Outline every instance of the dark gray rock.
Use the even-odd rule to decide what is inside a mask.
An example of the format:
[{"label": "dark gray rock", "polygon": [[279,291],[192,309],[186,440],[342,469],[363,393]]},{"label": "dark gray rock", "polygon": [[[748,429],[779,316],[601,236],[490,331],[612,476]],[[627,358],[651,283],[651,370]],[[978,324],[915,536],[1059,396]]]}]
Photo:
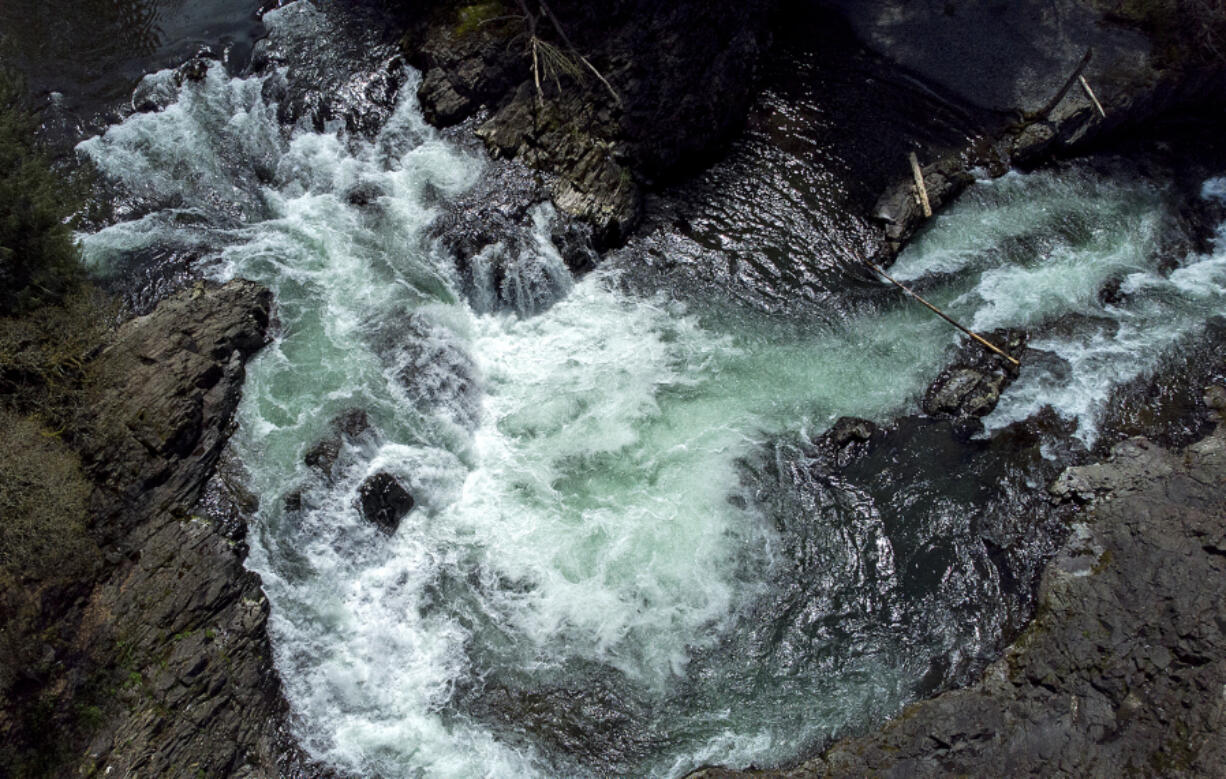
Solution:
[{"label": "dark gray rock", "polygon": [[[1056,92],[1088,48],[1094,48],[1094,57],[1087,74],[1105,100],[1114,96],[1113,87],[1128,74],[1144,75],[1152,66],[1151,43],[1137,30],[1106,23],[1100,6],[1080,0],[1024,0],[998,4],[959,0],[904,2],[898,0],[834,0],[834,4],[844,12],[857,34],[871,47],[928,80],[982,107],[1003,111],[1035,111],[1044,105]],[[1088,103],[1079,91],[1067,99]]]},{"label": "dark gray rock", "polygon": [[1106,456],[1112,446],[1126,439],[1142,436],[1168,448],[1181,448],[1204,437],[1220,420],[1219,412],[1210,404],[1214,394],[1206,395],[1206,387],[1226,384],[1226,319],[1217,318],[1210,321],[1205,333],[1184,343],[1165,357],[1160,369],[1116,386],[1102,411],[1101,434],[1096,450],[1100,456]]},{"label": "dark gray rock", "polygon": [[333,466],[339,457],[342,442],[339,436],[323,440],[313,446],[304,454],[303,461],[307,466],[326,474],[330,473]]},{"label": "dark gray rock", "polygon": [[715,769],[697,772],[702,777],[916,776],[979,775],[988,767],[1007,766],[1011,774],[1221,776],[1226,760],[1226,712],[1220,698],[1226,686],[1226,541],[1226,432],[1220,430],[1178,454],[1139,438],[1116,445],[1109,462],[1068,470],[1055,485],[1056,494],[1091,501],[1091,506],[1074,524],[1072,533],[1043,575],[1036,619],[975,685],[911,705],[878,732],[837,742],[819,757],[788,770],[743,773]]},{"label": "dark gray rock", "polygon": [[414,507],[414,501],[410,493],[391,475],[385,472],[379,472],[365,481],[359,489],[359,507],[365,519],[377,525],[380,529],[389,534],[394,533],[403,517]]},{"label": "dark gray rock", "polygon": [[99,487],[93,499],[96,528],[106,538],[118,538],[149,517],[190,512],[214,469],[231,431],[230,425],[241,394],[245,360],[264,344],[271,300],[268,290],[243,280],[220,287],[195,286],[162,302],[152,314],[129,321],[121,327],[114,343],[99,356],[92,369],[97,377],[92,406],[93,429],[82,445],[82,461]]},{"label": "dark gray rock", "polygon": [[[1002,391],[1017,377],[1016,369],[1009,363],[977,342],[968,339],[952,362],[927,389],[922,404],[923,412],[933,416],[947,416],[961,419],[986,416],[996,407]],[[1022,355],[1027,336],[1020,330],[999,330],[985,335],[987,340],[1012,355]]]},{"label": "dark gray rock", "polygon": [[878,429],[874,423],[868,420],[850,417],[843,417],[836,421],[826,435],[829,440],[837,446],[841,447],[853,442],[867,442]]}]

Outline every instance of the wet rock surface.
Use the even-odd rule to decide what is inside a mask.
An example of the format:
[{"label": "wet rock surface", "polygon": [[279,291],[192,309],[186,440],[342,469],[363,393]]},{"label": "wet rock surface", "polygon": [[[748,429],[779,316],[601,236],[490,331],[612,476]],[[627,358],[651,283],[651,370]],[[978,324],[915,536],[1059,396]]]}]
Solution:
[{"label": "wet rock surface", "polygon": [[[835,635],[875,635],[888,646],[900,641],[933,662],[917,694],[929,694],[971,680],[1021,629],[1031,613],[1039,574],[1065,535],[1061,509],[1055,509],[1036,485],[1047,484],[1059,471],[1039,450],[1057,434],[1036,422],[1020,424],[982,440],[968,438],[953,419],[910,416],[882,426],[850,418],[841,419],[814,441],[798,445],[780,441],[772,455],[746,462],[745,478],[779,524],[793,562],[795,582],[778,583],[779,600],[759,616],[772,632],[785,634],[777,651],[786,652],[789,645]],[[951,613],[959,616],[949,635],[940,627]],[[973,635],[962,632],[971,624],[978,626]],[[781,623],[777,614],[795,615]]]},{"label": "wet rock surface", "polygon": [[538,314],[562,297],[570,285],[570,273],[581,273],[594,268],[599,260],[592,225],[542,204],[549,199],[549,190],[539,174],[517,161],[491,161],[478,181],[463,194],[440,204],[441,213],[431,226],[431,235],[455,260],[461,287],[471,306],[480,313],[509,310],[525,315]]},{"label": "wet rock surface", "polygon": [[332,477],[334,469],[345,445],[354,443],[371,428],[368,416],[364,410],[355,408],[345,411],[333,419],[330,426],[332,434],[308,449],[303,458],[305,464],[328,478]]},{"label": "wet rock surface", "polygon": [[[946,416],[964,422],[971,418],[986,416],[995,408],[1002,392],[1017,377],[1017,369],[1004,358],[977,342],[968,340],[959,351],[952,362],[929,387],[922,402],[922,409],[927,415]],[[987,341],[1011,356],[1021,355],[1026,343],[1026,334],[1019,330],[999,330],[983,335]]]},{"label": "wet rock surface", "polygon": [[380,472],[366,480],[359,488],[358,503],[363,516],[366,520],[373,523],[386,533],[393,534],[403,518],[414,506],[414,499],[395,477],[385,472]]},{"label": "wet rock surface", "polygon": [[1180,448],[1201,439],[1217,425],[1220,409],[1215,408],[1221,385],[1226,382],[1226,319],[1216,318],[1210,321],[1205,334],[1171,353],[1158,371],[1123,384],[1114,392],[1103,412],[1104,434],[1096,447],[1096,455],[1105,456],[1113,445],[1133,437],[1143,436],[1162,446]]},{"label": "wet rock surface", "polygon": [[1219,775],[1226,749],[1221,690],[1226,682],[1226,584],[1223,541],[1226,536],[1226,434],[1220,426],[1214,434],[1177,453],[1139,437],[1117,444],[1106,462],[1067,469],[1051,488],[1054,499],[1088,505],[1073,521],[1071,533],[1043,574],[1035,621],[975,685],[911,705],[877,733],[837,742],[816,759],[789,770],[740,773],[710,768],[696,776],[929,776],[981,772],[985,766],[1008,766],[1015,773],[1038,774],[1058,771],[1078,775]]},{"label": "wet rock surface", "polygon": [[889,303],[892,293],[862,263],[889,252],[883,229],[872,216],[879,194],[907,171],[906,150],[915,148],[926,158],[957,153],[999,121],[995,113],[974,108],[937,89],[917,89],[913,77],[862,45],[844,20],[827,9],[808,5],[788,10],[787,25],[777,25],[774,47],[762,62],[759,94],[750,106],[743,132],[718,163],[646,198],[644,223],[625,249],[611,258],[635,290],[706,299],[728,297],[757,309],[831,321]]},{"label": "wet rock surface", "polygon": [[[634,0],[598,5],[559,0],[552,8],[564,35],[543,17],[536,31],[564,55],[550,58],[538,95],[529,42],[530,29],[515,3],[495,2],[479,4],[437,3],[431,14],[411,29],[405,45],[411,61],[426,74],[418,93],[428,117],[441,124],[455,123],[484,107],[493,112],[477,131],[497,155],[516,157],[559,176],[550,186],[557,206],[592,223],[602,245],[621,243],[640,217],[642,184],[691,165],[721,146],[740,123],[751,94],[759,55],[766,47],[770,3],[757,1],[732,5],[681,3],[663,7]],[[578,57],[583,56],[600,74],[599,78]]]}]

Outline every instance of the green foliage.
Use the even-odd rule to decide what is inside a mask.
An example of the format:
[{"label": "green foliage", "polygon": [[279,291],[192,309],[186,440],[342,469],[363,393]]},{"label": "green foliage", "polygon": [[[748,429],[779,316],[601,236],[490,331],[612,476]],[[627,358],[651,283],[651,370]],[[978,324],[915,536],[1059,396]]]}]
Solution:
[{"label": "green foliage", "polygon": [[86,514],[91,485],[85,477],[78,457],[48,430],[32,420],[0,410],[0,574],[11,581],[32,582],[81,579],[90,576],[98,558],[98,549],[86,530]]},{"label": "green foliage", "polygon": [[501,2],[495,0],[491,2],[483,2],[461,6],[457,11],[457,23],[454,31],[457,38],[464,37],[473,32],[483,25],[504,16],[510,12]]},{"label": "green foliage", "polygon": [[35,143],[33,118],[23,105],[23,90],[17,77],[0,68],[0,315],[19,313],[44,304],[57,302],[80,285],[83,275],[68,220],[82,201],[80,188],[56,173]]}]

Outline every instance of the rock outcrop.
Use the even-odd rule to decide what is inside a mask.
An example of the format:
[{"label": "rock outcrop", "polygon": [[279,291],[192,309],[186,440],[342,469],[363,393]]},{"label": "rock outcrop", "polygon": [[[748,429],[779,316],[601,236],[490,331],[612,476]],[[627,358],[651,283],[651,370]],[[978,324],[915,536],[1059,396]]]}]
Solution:
[{"label": "rock outcrop", "polygon": [[199,287],[162,302],[152,314],[128,322],[94,366],[102,377],[94,409],[101,433],[85,449],[86,466],[99,485],[95,497],[96,530],[121,557],[89,598],[78,629],[82,647],[113,648],[113,653],[96,655],[118,686],[114,702],[87,748],[83,764],[102,773],[169,775],[186,770],[208,775],[269,775],[277,757],[280,719],[284,708],[265,630],[269,607],[256,576],[243,569],[242,527],[225,532],[193,513],[228,438],[241,391],[246,359],[264,344],[271,298],[267,289],[239,280],[213,290]]},{"label": "rock outcrop", "polygon": [[[498,0],[482,3],[442,2],[406,36],[406,52],[425,75],[418,94],[429,120],[443,125],[455,123],[486,109],[477,132],[497,155],[515,157],[558,176],[550,187],[558,207],[593,223],[600,244],[618,244],[639,219],[642,186],[677,174],[719,148],[739,125],[753,93],[757,63],[768,42],[769,0],[724,4],[683,2],[664,5],[638,0],[596,4],[559,0],[551,4],[556,26],[546,14],[532,24],[513,1]],[[535,74],[530,41],[533,30],[548,46],[537,51]]]},{"label": "rock outcrop", "polygon": [[[31,717],[41,716],[58,753],[23,758],[24,770],[34,773],[133,776],[273,776],[286,749],[280,731],[285,710],[265,628],[269,608],[257,577],[244,569],[243,522],[212,522],[194,511],[217,467],[232,426],[248,358],[265,343],[271,293],[255,284],[238,281],[220,287],[188,289],[162,302],[152,313],[121,325],[113,342],[90,363],[93,397],[90,422],[78,445],[85,471],[95,484],[90,503],[91,532],[106,558],[91,579],[42,603],[38,632],[24,638],[41,645],[46,661],[31,665],[6,693],[0,720],[0,733],[30,738]],[[250,503],[253,498],[217,478],[210,489],[212,502]]]},{"label": "rock outcrop", "polygon": [[1226,761],[1226,714],[1221,693],[1226,681],[1226,455],[1226,432],[1220,426],[1214,434],[1180,452],[1166,450],[1140,437],[1117,444],[1107,462],[1069,469],[1052,486],[1053,499],[1086,504],[1065,544],[1043,574],[1035,621],[975,685],[911,705],[878,732],[838,742],[817,758],[789,770],[738,773],[714,768],[697,773],[701,777],[762,776],[928,776],[982,773],[986,767],[1006,766],[1014,774],[1219,776]]}]

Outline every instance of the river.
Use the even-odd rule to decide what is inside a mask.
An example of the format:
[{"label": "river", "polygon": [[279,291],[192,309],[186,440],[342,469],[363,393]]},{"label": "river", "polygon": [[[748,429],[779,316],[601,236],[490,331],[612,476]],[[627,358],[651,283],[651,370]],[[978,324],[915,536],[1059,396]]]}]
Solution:
[{"label": "river", "polygon": [[[787,461],[843,415],[884,423],[912,409],[957,342],[949,327],[883,288],[840,301],[835,284],[823,316],[724,296],[672,293],[641,270],[661,244],[633,243],[592,272],[575,278],[551,240],[557,213],[537,203],[520,228],[459,269],[434,228],[442,212],[502,164],[425,124],[414,97],[418,74],[402,69],[403,84],[370,133],[338,116],[287,118],[281,103],[349,30],[344,13],[298,2],[263,15],[273,67],[249,75],[215,62],[199,82],[154,71],[138,87],[159,109],[132,113],[77,148],[119,192],[114,223],[81,237],[86,261],[96,274],[162,294],[188,267],[213,279],[252,278],[275,291],[276,340],[251,362],[233,446],[260,501],[247,565],[261,576],[272,606],[271,632],[297,738],[315,758],[353,774],[386,776],[679,775],[704,764],[779,765],[833,736],[882,721],[918,695],[958,680],[933,668],[978,668],[1001,647],[1003,578],[968,550],[985,500],[946,473],[929,472],[887,488],[923,498],[890,504],[872,495],[823,505],[782,476]],[[1051,406],[1092,447],[1113,387],[1157,368],[1165,356],[1200,334],[1226,301],[1226,233],[1215,249],[1161,269],[1164,240],[1175,227],[1164,187],[1134,175],[1074,165],[978,183],[905,251],[891,271],[977,330],[1024,326],[1047,358],[1028,363],[985,424],[989,435]],[[363,520],[356,505],[360,484],[381,471],[399,479],[417,505],[390,537]],[[307,465],[305,455],[355,408],[371,426],[347,437],[330,469]],[[762,234],[752,202],[725,218],[744,227],[740,243]],[[350,67],[383,67],[392,53],[374,45]],[[1209,179],[1203,197],[1226,198],[1226,179]],[[1098,291],[1114,278],[1121,294],[1104,303]]]}]

